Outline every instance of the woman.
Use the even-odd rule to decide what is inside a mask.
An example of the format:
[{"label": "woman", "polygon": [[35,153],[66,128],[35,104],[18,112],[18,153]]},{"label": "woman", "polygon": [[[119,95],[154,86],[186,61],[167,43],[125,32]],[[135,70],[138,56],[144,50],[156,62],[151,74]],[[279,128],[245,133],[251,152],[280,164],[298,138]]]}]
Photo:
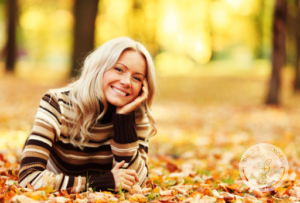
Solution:
[{"label": "woman", "polygon": [[44,95],[40,103],[33,128],[23,151],[19,179],[19,184],[24,187],[29,183],[36,189],[40,187],[50,185],[56,190],[70,188],[72,193],[83,191],[91,187],[97,190],[118,190],[120,186],[124,189],[129,190],[137,183],[143,187],[146,183],[148,174],[147,163],[148,142],[149,138],[156,134],[156,123],[150,110],[156,89],[155,70],[153,62],[150,55],[144,46],[129,38],[121,37],[109,41],[93,52],[85,59],[81,75],[79,79],[66,87],[50,91]]}]

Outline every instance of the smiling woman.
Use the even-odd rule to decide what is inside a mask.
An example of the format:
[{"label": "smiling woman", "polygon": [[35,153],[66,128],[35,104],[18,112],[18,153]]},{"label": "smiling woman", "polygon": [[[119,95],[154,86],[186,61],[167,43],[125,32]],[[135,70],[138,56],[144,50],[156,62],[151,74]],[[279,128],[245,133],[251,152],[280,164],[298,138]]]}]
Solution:
[{"label": "smiling woman", "polygon": [[72,193],[82,191],[91,187],[97,190],[118,190],[120,185],[123,189],[130,190],[134,184],[145,185],[147,181],[148,171],[148,139],[156,134],[156,122],[150,110],[156,89],[155,68],[151,56],[143,45],[129,38],[122,37],[108,41],[88,56],[85,61],[80,78],[66,87],[48,91],[41,100],[33,128],[24,148],[21,164],[19,179],[20,186],[26,187],[30,182],[35,189],[49,185],[55,189],[70,189]]},{"label": "smiling woman", "polygon": [[[138,96],[140,92],[143,92],[142,88],[142,84],[147,85],[147,82],[145,78],[146,74],[146,62],[143,56],[139,52],[131,50],[127,50],[122,53],[115,66],[104,73],[103,80],[103,89],[104,95],[108,102],[116,106],[123,106],[128,103],[132,102]],[[143,93],[146,94],[147,87]]]}]

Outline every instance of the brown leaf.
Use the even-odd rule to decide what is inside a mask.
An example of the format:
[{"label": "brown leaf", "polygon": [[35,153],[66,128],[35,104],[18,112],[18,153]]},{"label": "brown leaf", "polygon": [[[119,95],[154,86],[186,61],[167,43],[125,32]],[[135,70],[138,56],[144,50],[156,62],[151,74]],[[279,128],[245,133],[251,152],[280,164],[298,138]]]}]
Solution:
[{"label": "brown leaf", "polygon": [[174,164],[169,162],[168,161],[166,167],[169,172],[172,173],[176,171],[178,171],[178,167]]}]

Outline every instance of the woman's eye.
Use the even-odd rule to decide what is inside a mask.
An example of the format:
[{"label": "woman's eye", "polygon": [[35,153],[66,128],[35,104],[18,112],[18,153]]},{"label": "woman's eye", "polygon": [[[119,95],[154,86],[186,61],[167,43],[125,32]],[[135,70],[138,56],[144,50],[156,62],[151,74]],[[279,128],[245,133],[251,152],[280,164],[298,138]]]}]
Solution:
[{"label": "woman's eye", "polygon": [[140,78],[134,77],[134,79],[140,82],[142,80]]},{"label": "woman's eye", "polygon": [[122,72],[122,69],[118,68],[114,68],[116,71],[121,72]]}]

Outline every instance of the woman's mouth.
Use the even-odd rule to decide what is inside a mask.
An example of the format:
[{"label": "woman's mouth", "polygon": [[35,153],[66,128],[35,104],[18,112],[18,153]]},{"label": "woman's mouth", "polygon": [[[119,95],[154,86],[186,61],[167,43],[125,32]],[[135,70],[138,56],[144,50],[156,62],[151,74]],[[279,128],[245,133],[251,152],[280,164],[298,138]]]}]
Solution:
[{"label": "woman's mouth", "polygon": [[111,89],[117,94],[123,97],[125,97],[129,95],[129,94],[126,93],[112,86],[111,85]]}]

